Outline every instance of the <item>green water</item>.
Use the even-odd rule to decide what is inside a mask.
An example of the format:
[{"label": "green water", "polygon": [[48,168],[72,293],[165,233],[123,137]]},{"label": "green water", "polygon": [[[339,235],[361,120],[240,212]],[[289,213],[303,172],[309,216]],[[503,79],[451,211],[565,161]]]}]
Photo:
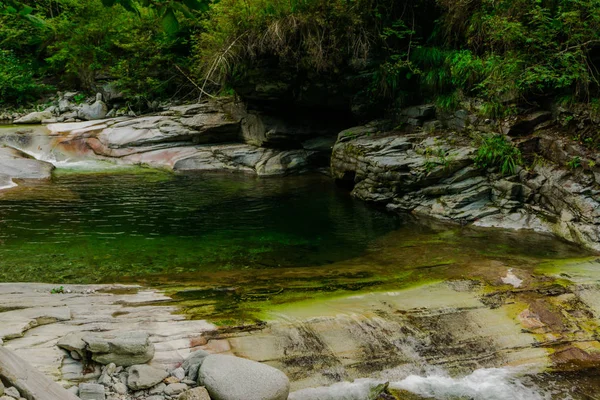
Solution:
[{"label": "green water", "polygon": [[325,265],[360,255],[373,239],[399,227],[398,219],[353,200],[321,176],[283,179],[257,179],[250,177],[230,175],[213,176],[175,175],[157,172],[129,174],[126,170],[116,174],[90,174],[58,173],[53,182],[29,184],[0,195],[0,281],[42,281],[72,283],[140,281],[152,282],[154,276],[176,282],[183,273],[190,279],[196,274],[218,271],[253,269],[279,269]]}]

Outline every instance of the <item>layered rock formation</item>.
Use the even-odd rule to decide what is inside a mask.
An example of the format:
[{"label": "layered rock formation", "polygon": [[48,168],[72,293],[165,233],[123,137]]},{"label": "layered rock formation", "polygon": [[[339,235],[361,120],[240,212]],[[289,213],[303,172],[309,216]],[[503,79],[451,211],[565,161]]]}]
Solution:
[{"label": "layered rock formation", "polygon": [[286,124],[279,120],[248,113],[233,102],[223,101],[172,107],[158,115],[135,118],[121,118],[75,123],[48,125],[50,135],[54,137],[55,149],[125,164],[137,164],[182,171],[233,171],[267,176],[306,172],[326,165],[334,137],[315,138],[324,130],[311,130],[305,127]]},{"label": "layered rock formation", "polygon": [[[528,168],[519,168],[514,176],[504,176],[496,170],[483,170],[475,166],[476,149],[468,136],[456,131],[470,121],[467,113],[462,120],[455,113],[445,126],[457,128],[434,132],[443,123],[431,119],[431,115],[418,110],[405,116],[410,129],[390,130],[375,123],[346,130],[340,133],[332,155],[332,174],[341,183],[351,188],[354,196],[367,201],[384,205],[390,210],[420,214],[457,222],[514,229],[532,229],[537,231],[554,233],[566,239],[600,251],[600,174],[595,160],[586,158],[549,126],[543,124],[547,119],[548,113],[538,113],[515,120],[503,129],[514,136],[514,141],[522,150],[525,157],[533,160]],[[581,164],[579,169],[565,165],[576,157]]]}]

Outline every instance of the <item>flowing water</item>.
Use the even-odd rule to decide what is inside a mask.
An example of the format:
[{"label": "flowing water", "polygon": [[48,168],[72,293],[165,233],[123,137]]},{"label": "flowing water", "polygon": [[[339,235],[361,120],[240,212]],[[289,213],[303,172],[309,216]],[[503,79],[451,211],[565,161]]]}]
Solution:
[{"label": "flowing water", "polygon": [[[191,318],[206,318],[223,323],[258,322],[275,314],[297,322],[329,313],[318,299],[340,298],[332,315],[346,308],[354,312],[367,303],[360,295],[418,287],[427,283],[464,279],[492,279],[500,268],[518,268],[537,274],[549,261],[589,256],[586,251],[548,236],[530,233],[464,228],[397,216],[355,200],[323,175],[264,179],[240,175],[181,175],[78,157],[55,148],[43,128],[0,128],[0,141],[58,166],[50,182],[20,182],[18,187],[0,192],[0,281],[44,281],[58,284],[108,282],[139,283],[164,287]],[[470,373],[450,374],[439,368],[405,373],[390,386],[435,399],[535,399],[569,398],[570,377],[528,375],[519,370],[500,368],[479,368]],[[360,325],[360,331],[381,335],[389,327]],[[416,345],[402,339],[402,350],[415,352]],[[343,304],[348,295],[357,295],[356,300]],[[390,351],[384,345],[375,352]]]}]

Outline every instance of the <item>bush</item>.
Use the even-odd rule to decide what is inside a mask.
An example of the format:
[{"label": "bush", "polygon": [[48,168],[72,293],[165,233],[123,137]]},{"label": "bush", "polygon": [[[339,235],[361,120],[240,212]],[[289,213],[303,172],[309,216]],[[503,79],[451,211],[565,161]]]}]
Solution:
[{"label": "bush", "polygon": [[475,165],[479,168],[483,169],[494,168],[499,168],[502,175],[515,175],[517,167],[522,163],[522,158],[520,150],[516,147],[503,135],[497,135],[489,135],[481,137],[477,153],[475,159]]}]

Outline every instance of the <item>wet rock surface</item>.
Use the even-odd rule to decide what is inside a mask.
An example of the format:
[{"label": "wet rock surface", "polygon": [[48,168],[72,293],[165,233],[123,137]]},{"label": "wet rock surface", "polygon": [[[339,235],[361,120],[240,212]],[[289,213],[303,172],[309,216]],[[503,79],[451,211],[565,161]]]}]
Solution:
[{"label": "wet rock surface", "polygon": [[12,179],[50,179],[52,171],[55,167],[50,163],[37,160],[18,150],[7,147],[0,147],[0,176],[5,181],[0,183],[1,186],[13,186]]},{"label": "wet rock surface", "polygon": [[[317,170],[327,165],[334,136],[319,137],[320,134],[331,133],[325,130],[311,130],[293,125],[287,126],[281,121],[274,123],[267,117],[248,113],[230,99],[183,106],[174,106],[156,115],[133,118],[124,117],[73,123],[55,123],[47,126],[53,142],[51,151],[68,159],[69,155],[109,161],[119,164],[134,164],[185,172],[239,172],[264,176],[294,174]],[[14,147],[24,147],[24,138],[14,137],[7,141]],[[256,123],[249,127],[249,119]],[[279,138],[273,142],[273,134]],[[263,136],[271,139],[259,140]],[[283,129],[287,134],[279,134]]]},{"label": "wet rock surface", "polygon": [[[448,132],[438,135],[425,132],[386,131],[374,124],[349,129],[340,133],[333,150],[331,167],[333,176],[342,184],[352,189],[352,194],[360,199],[384,205],[390,210],[413,213],[461,223],[473,223],[480,226],[514,229],[530,229],[542,232],[550,232],[566,239],[600,251],[600,185],[592,174],[578,173],[550,159],[543,163],[536,163],[529,170],[519,169],[514,176],[504,176],[493,170],[484,171],[474,165],[476,150],[469,139],[459,134]],[[543,154],[548,153],[549,145],[537,145],[532,151]],[[543,117],[527,119],[530,123],[543,121],[548,117],[545,113]]]}]

